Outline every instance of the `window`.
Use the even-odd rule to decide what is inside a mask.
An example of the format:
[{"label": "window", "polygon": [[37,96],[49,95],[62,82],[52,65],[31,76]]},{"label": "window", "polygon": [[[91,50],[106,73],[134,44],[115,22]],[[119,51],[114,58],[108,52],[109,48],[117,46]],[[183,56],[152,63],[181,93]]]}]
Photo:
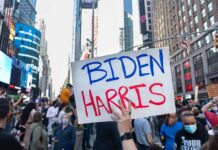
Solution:
[{"label": "window", "polygon": [[186,34],[187,32],[187,27],[184,28],[185,32]]},{"label": "window", "polygon": [[191,71],[190,64],[189,60],[183,63],[184,76],[185,80],[185,87],[186,91],[192,91],[192,80]]},{"label": "window", "polygon": [[189,16],[193,15],[192,14],[191,8],[189,11]]},{"label": "window", "polygon": [[205,31],[206,30],[207,30],[208,27],[207,22],[204,22],[203,26]]},{"label": "window", "polygon": [[148,13],[148,17],[151,17],[151,13]]},{"label": "window", "polygon": [[215,47],[210,48],[207,52],[208,64],[209,71],[210,73],[217,72],[218,70],[218,60],[217,62],[218,58],[218,49],[215,49]]},{"label": "window", "polygon": [[209,12],[213,10],[213,6],[211,1],[208,5],[208,8]]},{"label": "window", "polygon": [[151,11],[151,7],[148,7],[148,11]]},{"label": "window", "polygon": [[210,42],[210,35],[207,35],[205,38],[207,44],[211,43]]},{"label": "window", "polygon": [[[199,32],[199,28],[198,29],[197,27],[196,32]],[[198,36],[200,33],[197,33]]]},{"label": "window", "polygon": [[198,41],[198,48],[201,48],[202,46],[201,41]]},{"label": "window", "polygon": [[213,31],[212,34],[213,41],[214,39],[215,41],[215,37],[216,31]]},{"label": "window", "polygon": [[179,16],[181,16],[181,11],[179,9]]},{"label": "window", "polygon": [[182,11],[185,12],[185,6],[183,4],[182,9]]},{"label": "window", "polygon": [[200,0],[200,3],[203,4],[204,4],[204,0]]},{"label": "window", "polygon": [[149,0],[148,2],[147,0],[147,5],[150,6],[151,5]]},{"label": "window", "polygon": [[193,9],[195,13],[197,10],[196,4],[194,4]]},{"label": "window", "polygon": [[213,16],[211,17],[210,18],[210,25],[213,25],[215,23],[214,18],[214,16]]},{"label": "window", "polygon": [[182,85],[181,71],[181,66],[179,65],[175,67],[176,83],[177,93],[179,93],[183,92]]},{"label": "window", "polygon": [[188,5],[191,5],[191,0],[188,0]]},{"label": "window", "polygon": [[206,16],[206,12],[204,8],[202,11],[202,17],[205,17]]},{"label": "window", "polygon": [[192,29],[193,26],[193,21],[190,21],[190,25]]},{"label": "window", "polygon": [[205,88],[204,73],[203,67],[202,54],[199,54],[194,57],[193,58],[194,71],[196,80],[196,85],[200,86],[199,87],[199,89],[201,89]]},{"label": "window", "polygon": [[198,24],[198,16],[195,16],[194,21],[195,19],[195,24]]},{"label": "window", "polygon": [[183,21],[186,22],[186,16],[183,16]]}]

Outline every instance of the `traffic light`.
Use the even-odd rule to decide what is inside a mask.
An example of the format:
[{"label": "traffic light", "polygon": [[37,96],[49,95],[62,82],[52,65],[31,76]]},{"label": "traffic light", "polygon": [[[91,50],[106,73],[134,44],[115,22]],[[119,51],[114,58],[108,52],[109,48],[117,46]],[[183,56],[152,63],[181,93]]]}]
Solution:
[{"label": "traffic light", "polygon": [[218,33],[216,33],[215,36],[215,48],[218,49]]}]

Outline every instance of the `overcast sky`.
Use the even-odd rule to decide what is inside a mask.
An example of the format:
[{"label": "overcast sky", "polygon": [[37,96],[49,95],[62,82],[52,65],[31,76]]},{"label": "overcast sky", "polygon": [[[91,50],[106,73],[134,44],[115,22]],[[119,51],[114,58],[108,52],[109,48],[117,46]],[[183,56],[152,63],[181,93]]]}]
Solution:
[{"label": "overcast sky", "polygon": [[59,94],[60,87],[62,86],[67,75],[67,73],[68,57],[71,51],[72,43],[72,27],[73,1],[71,0],[37,0],[37,19],[41,18],[45,19],[45,21],[47,28],[46,33],[46,37],[48,41],[48,54],[51,62],[52,74],[53,84],[53,88],[56,92],[56,95]]}]

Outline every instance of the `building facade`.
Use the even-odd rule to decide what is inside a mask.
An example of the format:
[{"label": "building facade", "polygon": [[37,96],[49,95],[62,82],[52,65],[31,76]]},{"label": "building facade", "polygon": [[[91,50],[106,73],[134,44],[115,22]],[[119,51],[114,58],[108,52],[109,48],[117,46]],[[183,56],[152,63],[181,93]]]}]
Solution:
[{"label": "building facade", "polygon": [[[214,41],[216,30],[214,30],[218,28],[218,1],[214,0],[198,0],[200,1],[184,0],[175,1],[171,0],[154,0],[153,8],[155,12],[154,15],[154,39],[163,39],[169,37],[173,37],[173,38],[159,42],[155,43],[155,47],[170,46],[171,62],[171,67],[174,84],[174,91],[177,96],[183,96],[187,94],[194,95],[195,87],[198,86],[199,90],[199,99],[204,99],[208,97],[206,87],[209,84],[216,83],[218,80],[218,51],[214,45]],[[186,46],[182,45],[183,41],[186,41]]]},{"label": "building facade", "polygon": [[51,98],[52,92],[52,85],[51,72],[50,61],[48,55],[47,49],[48,43],[46,39],[46,25],[44,20],[42,18],[39,23],[39,30],[41,33],[40,51],[40,58],[41,56],[43,66],[42,71],[42,76],[40,86],[39,86],[41,90],[41,95],[42,97],[46,97]]},{"label": "building facade", "polygon": [[36,0],[20,0],[16,14],[14,20],[15,18],[15,22],[24,23],[31,26],[35,26],[36,14],[37,14],[36,9]]},{"label": "building facade", "polygon": [[132,3],[133,5],[132,0],[124,0],[124,32],[123,39],[124,37],[123,42],[123,49],[129,51],[127,50],[132,50],[133,44],[133,18]]},{"label": "building facade", "polygon": [[39,74],[38,70],[39,62],[40,47],[41,33],[35,28],[34,27],[23,24],[16,24],[16,31],[15,35],[14,44],[15,48],[17,48],[19,52],[18,55],[19,60],[23,61],[25,63],[30,65],[33,69],[33,78],[32,85],[34,88],[38,88]]}]

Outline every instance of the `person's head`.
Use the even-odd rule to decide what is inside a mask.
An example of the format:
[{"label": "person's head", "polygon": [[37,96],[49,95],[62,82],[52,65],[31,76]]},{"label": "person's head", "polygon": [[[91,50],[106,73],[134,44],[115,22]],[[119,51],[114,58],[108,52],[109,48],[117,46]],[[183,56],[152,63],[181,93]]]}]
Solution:
[{"label": "person's head", "polygon": [[184,111],[181,116],[182,118],[181,117],[184,127],[184,128],[188,133],[192,134],[196,132],[197,128],[197,122],[194,115],[191,111]]},{"label": "person's head", "polygon": [[0,120],[2,120],[6,119],[9,112],[10,107],[9,109],[9,103],[8,99],[4,98],[0,98]]},{"label": "person's head", "polygon": [[34,113],[33,118],[33,122],[41,122],[42,120],[42,114],[41,113],[37,111],[37,112]]},{"label": "person's head", "polygon": [[20,121],[20,122],[23,126],[27,121],[29,117],[31,112],[33,109],[37,109],[37,107],[35,103],[31,102],[27,104],[23,110],[22,113]]},{"label": "person's head", "polygon": [[192,107],[192,111],[194,115],[194,116],[198,116],[200,112],[201,111],[197,108],[199,107]]},{"label": "person's head", "polygon": [[167,116],[167,120],[166,124],[170,126],[174,125],[176,123],[177,119],[176,113],[172,113]]},{"label": "person's head", "polygon": [[56,99],[52,104],[52,106],[57,107],[58,107],[58,101]]},{"label": "person's head", "polygon": [[69,123],[69,117],[67,113],[66,113],[62,116],[61,121],[63,125],[68,125]]},{"label": "person's head", "polygon": [[213,104],[211,108],[211,110],[213,113],[217,113],[218,111],[218,109],[217,104]]}]

